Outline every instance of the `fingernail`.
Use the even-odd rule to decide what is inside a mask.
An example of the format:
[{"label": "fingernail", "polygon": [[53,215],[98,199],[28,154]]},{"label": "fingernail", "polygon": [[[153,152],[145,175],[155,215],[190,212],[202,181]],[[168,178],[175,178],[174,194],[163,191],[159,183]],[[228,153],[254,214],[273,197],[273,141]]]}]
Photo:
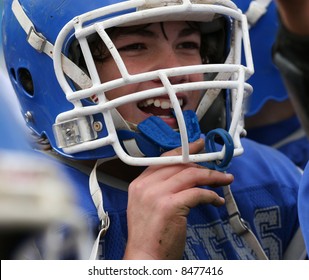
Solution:
[{"label": "fingernail", "polygon": [[226,177],[230,179],[234,179],[234,176],[232,174],[228,173],[224,173]]}]

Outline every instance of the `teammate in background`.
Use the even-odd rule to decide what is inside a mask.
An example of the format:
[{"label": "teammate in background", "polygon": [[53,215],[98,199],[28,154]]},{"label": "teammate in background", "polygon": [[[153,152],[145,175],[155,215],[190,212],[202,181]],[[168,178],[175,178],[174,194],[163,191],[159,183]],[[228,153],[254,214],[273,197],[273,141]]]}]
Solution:
[{"label": "teammate in background", "polygon": [[[10,87],[6,88],[1,71],[0,76],[1,87],[0,92],[1,107],[0,114],[0,229],[0,260],[32,258],[39,258],[52,259],[74,255],[81,259],[90,254],[84,245],[87,241],[85,233],[86,229],[79,211],[76,207],[74,194],[70,181],[57,164],[51,161],[50,158],[33,151],[26,136],[26,129],[16,116],[16,108],[12,109],[12,105],[3,94],[13,94]],[[40,246],[45,249],[34,255],[33,240],[40,240]],[[57,229],[66,226],[67,230],[67,236],[60,240]]]},{"label": "teammate in background", "polygon": [[[288,92],[305,131],[309,138],[309,56],[308,52],[309,46],[309,0],[303,0],[289,1],[287,0],[277,0],[278,8],[282,23],[275,43],[273,59],[279,68],[287,86]],[[307,163],[300,186],[299,195],[299,216],[301,227],[308,252],[309,246],[309,166]]]},{"label": "teammate in background", "polygon": [[[291,249],[298,234],[297,196],[300,174],[297,167],[286,157],[273,149],[242,138],[244,97],[253,89],[245,81],[253,72],[253,68],[246,20],[232,1],[199,1],[195,3],[188,1],[120,1],[114,4],[97,0],[41,1],[12,0],[6,2],[3,22],[4,50],[7,68],[28,125],[41,143],[49,144],[51,149],[44,151],[59,161],[75,182],[75,190],[89,227],[97,238],[90,258],[111,259],[292,259],[302,257],[303,248],[297,252]],[[245,46],[247,64],[241,65],[241,45]],[[216,110],[208,114],[215,105]]]},{"label": "teammate in background", "polygon": [[[90,254],[85,245],[87,243],[86,228],[80,212],[76,206],[75,195],[71,185],[71,181],[55,162],[41,153],[36,153],[31,145],[32,140],[20,112],[19,105],[13,88],[7,75],[3,57],[2,36],[0,36],[0,99],[1,103],[0,118],[0,236],[0,260],[33,259],[42,258],[47,259],[66,258],[86,258]],[[59,238],[58,227],[67,228],[67,237]],[[33,250],[33,245],[35,241],[40,243],[42,250],[38,251]],[[1,0],[0,5],[0,12],[2,21],[3,4]]]},{"label": "teammate in background", "polygon": [[298,166],[302,169],[304,169],[309,158],[309,142],[304,130],[301,126],[285,87],[280,74],[277,68],[272,61],[272,48],[278,29],[279,23],[277,9],[276,5],[274,1],[256,0],[235,0],[235,2],[247,16],[250,29],[250,36],[255,72],[253,76],[249,79],[249,83],[253,86],[254,92],[249,98],[248,107],[245,117],[245,126],[247,133],[247,137],[260,143],[271,146],[282,152],[287,156]]}]

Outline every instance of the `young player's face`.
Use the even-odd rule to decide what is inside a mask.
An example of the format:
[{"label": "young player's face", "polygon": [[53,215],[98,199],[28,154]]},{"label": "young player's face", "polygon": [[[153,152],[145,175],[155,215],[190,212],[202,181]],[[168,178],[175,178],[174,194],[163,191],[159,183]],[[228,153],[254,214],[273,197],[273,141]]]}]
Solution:
[{"label": "young player's face", "polygon": [[[167,22],[163,23],[156,23],[145,26],[143,28],[127,29],[116,33],[113,37],[113,41],[123,60],[130,74],[136,74],[160,69],[191,65],[201,64],[200,48],[201,42],[200,32],[185,22]],[[119,112],[126,121],[135,124],[139,123],[152,115],[158,116],[173,128],[177,128],[177,123],[172,113],[170,101],[167,95],[156,98],[151,98],[138,102],[127,104],[117,108]],[[158,79],[130,85],[112,90],[106,93],[108,99],[111,100],[132,93],[162,86],[162,81]],[[121,77],[118,69],[112,57],[109,55],[105,57],[103,62],[97,65],[102,82],[109,81]],[[178,100],[183,110],[195,110],[201,97],[201,93],[189,91],[185,92],[177,93]],[[168,78],[172,84],[179,84],[203,80],[203,74],[192,74]]]}]

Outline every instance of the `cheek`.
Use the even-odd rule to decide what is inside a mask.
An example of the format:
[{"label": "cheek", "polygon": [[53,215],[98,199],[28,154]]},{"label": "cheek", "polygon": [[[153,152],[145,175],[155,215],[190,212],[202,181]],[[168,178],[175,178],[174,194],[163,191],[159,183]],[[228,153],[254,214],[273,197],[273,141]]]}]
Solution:
[{"label": "cheek", "polygon": [[[200,90],[202,91],[197,91],[191,92],[191,95],[189,99],[188,103],[190,107],[196,109],[203,95],[206,90]],[[193,82],[197,82],[202,81],[204,80],[204,76],[205,75],[201,74],[190,75],[190,81]]]},{"label": "cheek", "polygon": [[191,80],[194,81],[203,81],[204,79],[204,74],[202,73],[198,74],[193,74]]},{"label": "cheek", "polygon": [[105,62],[96,65],[97,70],[102,83],[104,83],[121,77],[120,73],[118,69],[115,64],[116,63]]},{"label": "cheek", "polygon": [[[99,76],[102,83],[103,83],[117,79],[121,78],[122,76],[117,66],[114,61],[110,60],[112,61],[104,61],[104,63],[101,63],[96,65]],[[132,75],[137,74],[144,72],[142,67],[141,67],[139,62],[138,59],[132,60],[134,61],[130,60],[126,59],[128,60],[124,60],[125,66],[128,72],[128,73]]]},{"label": "cheek", "polygon": [[[147,72],[149,69],[149,65],[151,65],[151,64],[147,59],[147,58],[141,56],[139,57],[131,58],[127,58],[123,60],[127,70],[129,74],[133,75],[138,74],[145,72]],[[152,59],[153,61],[153,58]]]},{"label": "cheek", "polygon": [[203,92],[199,91],[194,91],[196,92],[191,92],[190,97],[189,96],[187,107],[188,105],[188,109],[196,110],[201,99],[203,95]]},{"label": "cheek", "polygon": [[[121,75],[118,69],[118,68],[114,62],[104,62],[103,64],[97,65],[97,67],[101,82],[103,83],[107,82],[121,78]],[[126,95],[130,92],[134,92],[134,85],[129,85],[123,87],[117,88],[109,91],[105,93],[107,99],[112,100],[119,97]]]},{"label": "cheek", "polygon": [[186,56],[182,57],[182,60],[180,61],[182,66],[198,65],[203,64],[202,59],[199,53],[195,54],[197,55]]},{"label": "cheek", "polygon": [[137,91],[137,86],[133,85],[128,85],[123,87],[122,87],[106,92],[106,95],[107,99],[112,100],[117,98],[120,97],[127,95],[130,93]]},{"label": "cheek", "polygon": [[[136,104],[134,103],[127,103],[125,104],[115,108],[121,115],[124,119],[130,122],[134,122],[135,121],[136,109]],[[129,85],[129,86],[124,87],[120,88],[107,92],[106,91],[106,96],[108,100],[112,100],[123,96],[126,96],[128,92],[134,92],[134,91],[133,87]]]},{"label": "cheek", "polygon": [[124,105],[117,108],[117,110],[123,118],[127,121],[131,122],[135,122],[136,114],[136,106],[129,103],[129,104]]}]

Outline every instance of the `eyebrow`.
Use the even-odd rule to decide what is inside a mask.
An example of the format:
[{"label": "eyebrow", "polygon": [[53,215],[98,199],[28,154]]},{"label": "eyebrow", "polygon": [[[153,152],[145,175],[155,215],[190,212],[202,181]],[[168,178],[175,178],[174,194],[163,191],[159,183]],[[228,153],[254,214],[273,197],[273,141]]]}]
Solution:
[{"label": "eyebrow", "polygon": [[196,33],[200,34],[200,31],[197,29],[191,27],[187,27],[187,28],[182,29],[178,35],[180,37],[184,37],[189,36]]},{"label": "eyebrow", "polygon": [[141,29],[139,30],[131,30],[127,31],[123,30],[121,33],[121,31],[116,35],[119,36],[134,35],[138,35],[144,37],[157,37],[157,34],[152,31],[145,29]]}]

